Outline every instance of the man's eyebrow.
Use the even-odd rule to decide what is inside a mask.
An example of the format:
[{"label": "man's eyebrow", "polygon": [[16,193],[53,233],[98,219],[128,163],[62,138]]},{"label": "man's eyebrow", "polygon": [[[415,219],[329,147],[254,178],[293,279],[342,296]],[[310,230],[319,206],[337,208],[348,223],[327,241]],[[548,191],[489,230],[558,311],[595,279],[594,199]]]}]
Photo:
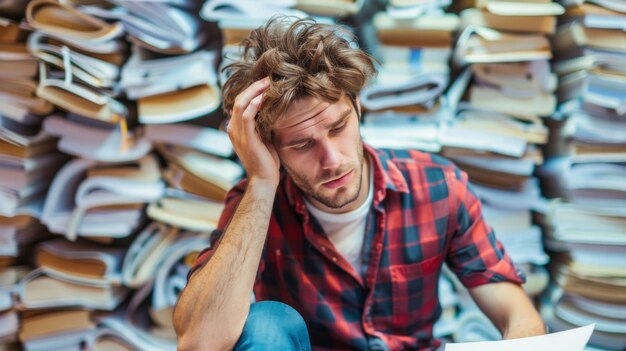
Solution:
[{"label": "man's eyebrow", "polygon": [[[339,120],[335,122],[331,125],[329,129],[333,129],[340,125],[344,122],[350,117],[352,110],[352,108],[348,108],[350,109],[345,110],[340,116]],[[282,147],[288,147],[297,145],[305,142],[309,140],[311,138],[307,137],[304,137],[306,138],[302,138],[291,141],[282,145]]]},{"label": "man's eyebrow", "polygon": [[340,117],[339,120],[331,125],[331,129],[332,129],[340,125],[344,122],[350,117],[352,110],[352,108],[349,108],[343,112]]}]

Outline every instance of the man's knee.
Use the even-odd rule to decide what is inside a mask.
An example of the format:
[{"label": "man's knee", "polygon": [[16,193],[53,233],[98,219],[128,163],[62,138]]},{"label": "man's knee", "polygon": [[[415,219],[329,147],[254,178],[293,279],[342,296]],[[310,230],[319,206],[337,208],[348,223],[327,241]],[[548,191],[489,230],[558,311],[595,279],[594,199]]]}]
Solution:
[{"label": "man's knee", "polygon": [[308,333],[305,321],[299,313],[289,305],[280,302],[272,301],[263,301],[251,305],[249,315],[247,319],[239,341],[235,350],[240,349],[277,349],[308,350],[310,349]]}]

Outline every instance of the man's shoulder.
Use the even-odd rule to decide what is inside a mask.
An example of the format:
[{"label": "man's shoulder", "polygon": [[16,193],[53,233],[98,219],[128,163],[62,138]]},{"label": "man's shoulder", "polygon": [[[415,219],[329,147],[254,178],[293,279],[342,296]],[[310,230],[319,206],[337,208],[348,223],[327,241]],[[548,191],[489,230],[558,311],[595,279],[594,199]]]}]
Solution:
[{"label": "man's shoulder", "polygon": [[376,154],[381,161],[389,161],[396,165],[401,169],[403,169],[410,165],[411,167],[436,168],[440,168],[445,171],[455,171],[459,168],[452,161],[442,156],[414,149],[397,149],[373,148]]}]

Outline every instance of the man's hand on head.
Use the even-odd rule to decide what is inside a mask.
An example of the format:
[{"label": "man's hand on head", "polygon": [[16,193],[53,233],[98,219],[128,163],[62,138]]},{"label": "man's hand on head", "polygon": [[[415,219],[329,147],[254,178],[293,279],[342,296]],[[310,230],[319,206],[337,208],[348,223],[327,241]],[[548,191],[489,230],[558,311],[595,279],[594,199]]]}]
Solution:
[{"label": "man's hand on head", "polygon": [[279,176],[280,162],[276,151],[272,144],[263,142],[256,128],[255,119],[264,97],[264,93],[270,84],[270,79],[267,77],[253,83],[236,97],[229,123],[227,125],[226,130],[235,150],[245,169],[250,183],[259,183],[271,186],[276,187],[279,181]]}]

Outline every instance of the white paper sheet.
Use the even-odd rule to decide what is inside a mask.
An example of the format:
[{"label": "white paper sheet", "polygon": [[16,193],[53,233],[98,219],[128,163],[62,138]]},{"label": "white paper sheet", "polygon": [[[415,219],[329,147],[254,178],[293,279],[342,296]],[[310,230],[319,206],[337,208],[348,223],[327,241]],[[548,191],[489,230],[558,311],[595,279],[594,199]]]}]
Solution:
[{"label": "white paper sheet", "polygon": [[565,331],[533,337],[496,341],[477,342],[465,343],[451,343],[446,345],[445,351],[522,351],[526,350],[539,351],[567,350],[570,351],[583,351],[593,331],[595,324],[590,325]]}]

